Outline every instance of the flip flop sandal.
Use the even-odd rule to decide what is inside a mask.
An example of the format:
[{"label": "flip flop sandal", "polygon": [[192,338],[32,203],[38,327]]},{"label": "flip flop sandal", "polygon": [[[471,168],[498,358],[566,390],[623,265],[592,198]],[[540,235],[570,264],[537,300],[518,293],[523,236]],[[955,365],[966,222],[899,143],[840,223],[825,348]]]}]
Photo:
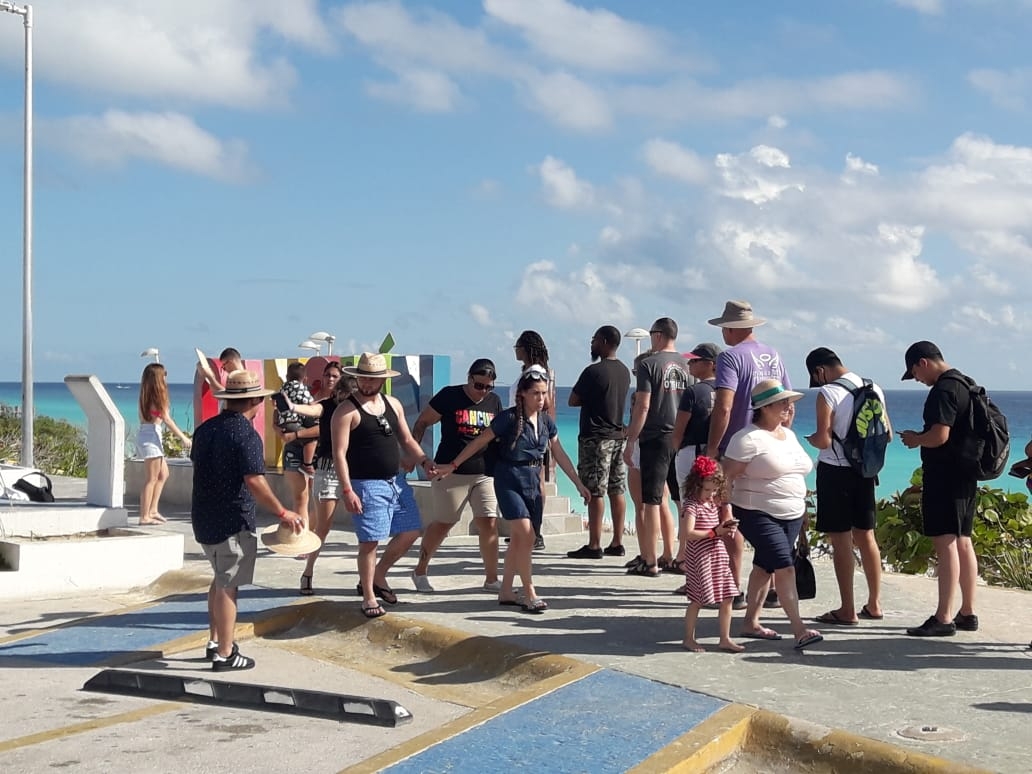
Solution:
[{"label": "flip flop sandal", "polygon": [[823,641],[824,639],[822,635],[818,633],[812,633],[796,641],[794,648],[796,650],[802,650],[809,646]]},{"label": "flip flop sandal", "polygon": [[884,614],[879,615],[875,615],[871,613],[866,605],[864,605],[858,615],[860,619],[871,620],[881,620],[884,618]]},{"label": "flip flop sandal", "polygon": [[743,638],[762,640],[768,640],[772,641],[781,640],[782,636],[773,630],[765,628],[762,628],[758,630],[749,632],[740,632],[739,636]]},{"label": "flip flop sandal", "polygon": [[393,590],[387,587],[380,586],[374,583],[373,588],[375,594],[385,603],[389,605],[393,605],[397,604],[398,600],[397,596]]},{"label": "flip flop sandal", "polygon": [[313,576],[302,574],[300,577],[300,586],[299,593],[303,596],[312,596],[314,593],[312,585]]},{"label": "flip flop sandal", "polygon": [[385,616],[386,612],[380,604],[375,604],[377,605],[362,606],[362,612],[365,617],[370,619]]},{"label": "flip flop sandal", "polygon": [[626,570],[628,575],[635,575],[654,578],[659,577],[661,573],[657,568],[657,565],[648,565],[642,562]]},{"label": "flip flop sandal", "polygon": [[521,604],[523,612],[534,614],[542,614],[549,608],[546,602],[539,598],[526,600]]},{"label": "flip flop sandal", "polygon": [[830,625],[845,626],[858,626],[859,621],[853,621],[839,617],[836,611],[831,610],[814,618],[816,622]]}]

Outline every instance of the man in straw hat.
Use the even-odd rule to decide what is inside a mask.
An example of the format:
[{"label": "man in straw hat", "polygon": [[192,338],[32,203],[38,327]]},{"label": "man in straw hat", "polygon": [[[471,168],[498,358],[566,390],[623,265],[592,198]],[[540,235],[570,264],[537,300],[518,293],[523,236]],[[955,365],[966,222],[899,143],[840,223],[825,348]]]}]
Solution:
[{"label": "man in straw hat", "polygon": [[[358,591],[363,597],[362,612],[369,619],[386,614],[377,597],[392,606],[398,599],[386,580],[386,574],[414,543],[421,530],[421,519],[414,497],[400,470],[403,463],[420,465],[431,476],[435,471],[433,464],[414,440],[406,423],[401,403],[394,397],[381,392],[387,378],[399,376],[399,372],[388,369],[383,354],[362,353],[357,366],[343,368],[344,373],[357,378],[357,388],[334,413],[331,426],[334,459],[344,505],[353,516],[355,531],[359,542],[358,569],[360,581]],[[376,561],[377,545],[387,537],[391,538],[380,561]]]},{"label": "man in straw hat", "polygon": [[[723,341],[729,347],[718,355],[716,362],[714,406],[711,415],[706,453],[720,460],[732,436],[748,424],[751,412],[751,390],[763,380],[774,379],[790,390],[791,383],[778,350],[757,341],[753,330],[767,321],[755,316],[749,301],[728,300],[721,316],[707,321],[721,329]],[[734,578],[739,584],[744,543],[739,532],[729,550]],[[775,607],[777,597],[772,589],[768,604]],[[794,413],[794,405],[787,417],[786,426],[790,426]]]},{"label": "man in straw hat", "polygon": [[241,654],[234,639],[239,587],[253,582],[257,546],[255,519],[256,502],[279,517],[283,531],[297,536],[307,531],[307,518],[285,508],[274,494],[266,478],[262,439],[251,424],[264,399],[276,391],[261,386],[258,374],[245,370],[235,370],[228,375],[225,387],[213,396],[225,402],[225,409],[199,426],[195,431],[191,453],[193,472],[191,519],[194,535],[212,565],[214,576],[208,595],[210,637],[206,652],[214,671],[251,669],[255,661]]}]

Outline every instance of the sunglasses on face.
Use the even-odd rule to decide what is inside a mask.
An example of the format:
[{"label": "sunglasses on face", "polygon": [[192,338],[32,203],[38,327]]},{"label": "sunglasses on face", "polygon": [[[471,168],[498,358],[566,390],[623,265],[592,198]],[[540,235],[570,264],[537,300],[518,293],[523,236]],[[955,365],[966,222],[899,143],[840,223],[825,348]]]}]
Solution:
[{"label": "sunglasses on face", "polygon": [[473,389],[477,391],[485,392],[490,391],[494,389],[494,385],[492,384],[485,383],[474,381],[472,385]]},{"label": "sunglasses on face", "polygon": [[389,423],[384,415],[380,415],[375,418],[377,423],[381,431],[385,437],[389,437],[394,433]]}]

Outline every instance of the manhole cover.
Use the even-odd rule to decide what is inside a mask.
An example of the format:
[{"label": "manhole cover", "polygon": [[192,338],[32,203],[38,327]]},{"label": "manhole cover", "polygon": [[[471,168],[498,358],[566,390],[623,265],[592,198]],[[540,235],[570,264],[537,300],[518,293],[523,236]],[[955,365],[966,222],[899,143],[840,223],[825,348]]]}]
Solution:
[{"label": "manhole cover", "polygon": [[957,730],[942,726],[934,725],[930,725],[911,726],[901,729],[897,732],[899,736],[909,739],[923,741],[959,741],[965,738],[963,734]]}]

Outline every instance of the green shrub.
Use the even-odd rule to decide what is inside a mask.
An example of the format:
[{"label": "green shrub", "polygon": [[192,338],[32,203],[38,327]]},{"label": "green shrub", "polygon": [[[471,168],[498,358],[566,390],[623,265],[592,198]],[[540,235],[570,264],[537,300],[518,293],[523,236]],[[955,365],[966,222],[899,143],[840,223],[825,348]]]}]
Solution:
[{"label": "green shrub", "polygon": [[[39,415],[34,421],[34,464],[48,474],[82,477],[87,476],[87,448],[85,431],[67,421]],[[17,463],[21,456],[21,418],[10,414],[0,415],[0,459]]]}]

